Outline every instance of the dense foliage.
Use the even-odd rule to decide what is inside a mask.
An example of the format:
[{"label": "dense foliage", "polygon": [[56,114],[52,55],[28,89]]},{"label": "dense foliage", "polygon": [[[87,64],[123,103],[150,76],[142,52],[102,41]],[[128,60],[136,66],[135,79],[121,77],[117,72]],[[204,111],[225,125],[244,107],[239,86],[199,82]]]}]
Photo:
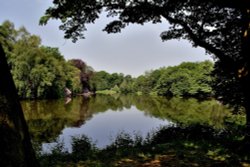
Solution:
[{"label": "dense foliage", "polygon": [[213,69],[213,63],[209,61],[205,61],[203,62],[185,62],[177,66],[170,67],[166,67],[154,70],[149,71],[144,74],[134,78],[128,75],[128,76],[119,75],[115,73],[114,74],[110,74],[104,71],[96,72],[93,77],[90,81],[95,87],[97,91],[104,90],[110,90],[117,93],[125,93],[123,94],[132,93],[155,94],[163,96],[176,96],[191,97],[189,96],[198,97],[208,97],[214,95],[211,87],[212,81],[211,73]]},{"label": "dense foliage", "polygon": [[19,97],[22,98],[58,98],[63,96],[65,87],[69,88],[75,92],[79,92],[81,88],[79,77],[80,75],[80,70],[79,70],[68,62],[66,61],[57,48],[46,47],[41,45],[41,40],[37,35],[32,35],[23,27],[16,30],[13,23],[6,21],[0,26],[0,42],[2,43],[7,54],[9,64],[13,78],[15,82]]},{"label": "dense foliage", "polygon": [[182,96],[205,96],[203,97],[211,96],[212,92],[211,83],[212,79],[210,75],[210,74],[213,69],[213,65],[212,63],[208,61],[203,61],[205,62],[197,63],[182,63],[181,65],[167,68],[161,76],[155,87],[156,90],[159,95]]},{"label": "dense foliage", "polygon": [[99,90],[109,90],[116,87],[116,86],[121,84],[123,80],[124,76],[124,75],[120,73],[121,74],[115,73],[109,74],[108,72],[104,71],[99,71],[94,73],[90,80],[90,84],[91,86],[94,91]]}]

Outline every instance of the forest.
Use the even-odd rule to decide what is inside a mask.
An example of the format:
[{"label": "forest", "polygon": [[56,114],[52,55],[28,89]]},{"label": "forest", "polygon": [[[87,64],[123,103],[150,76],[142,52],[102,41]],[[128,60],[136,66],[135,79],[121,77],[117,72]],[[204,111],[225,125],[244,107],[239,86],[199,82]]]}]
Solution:
[{"label": "forest", "polygon": [[23,27],[16,29],[13,22],[8,21],[4,21],[0,27],[0,39],[5,51],[7,55],[8,62],[18,93],[20,99],[44,99],[61,98],[65,96],[64,91],[65,87],[69,89],[76,95],[88,91],[99,93],[106,93],[111,94],[116,93],[129,94],[127,93],[148,94],[166,96],[170,97],[174,96],[189,97],[210,97],[213,95],[212,86],[212,80],[211,73],[213,70],[213,63],[209,61],[199,62],[185,62],[179,65],[170,67],[161,67],[163,68],[148,71],[138,77],[134,77],[120,73],[109,73],[105,71],[96,71],[83,60],[77,59],[65,60],[64,56],[60,53],[59,49],[47,46],[42,46],[40,37],[36,35],[31,34]]}]

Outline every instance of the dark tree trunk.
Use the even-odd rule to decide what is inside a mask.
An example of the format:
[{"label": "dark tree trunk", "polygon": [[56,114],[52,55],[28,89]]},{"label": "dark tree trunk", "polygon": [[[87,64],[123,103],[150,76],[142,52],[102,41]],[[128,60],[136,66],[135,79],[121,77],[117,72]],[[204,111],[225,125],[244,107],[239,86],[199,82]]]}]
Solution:
[{"label": "dark tree trunk", "polygon": [[243,107],[245,108],[246,118],[246,131],[245,138],[247,143],[250,144],[250,77],[248,73],[242,80],[243,91],[244,99]]},{"label": "dark tree trunk", "polygon": [[21,106],[19,101],[14,83],[11,74],[9,70],[4,52],[0,44],[0,135],[0,167],[35,167],[39,166],[39,164],[35,157],[35,153],[32,147],[27,125],[25,121]]},{"label": "dark tree trunk", "polygon": [[246,129],[247,133],[246,136],[247,140],[250,139],[250,73],[250,48],[250,11],[247,9],[243,9],[242,12],[242,19],[243,25],[242,36],[242,48],[241,57],[243,58],[242,67],[238,72],[239,72],[239,76],[241,79],[241,83],[243,88],[244,102],[243,104],[246,112]]},{"label": "dark tree trunk", "polygon": [[[242,80],[243,91],[244,99],[243,107],[245,108],[246,118],[245,136],[245,146],[247,150],[245,151],[249,151],[248,149],[250,145],[250,76],[248,71],[245,72],[247,73]],[[248,64],[248,70],[249,68],[249,61],[247,62]]]}]

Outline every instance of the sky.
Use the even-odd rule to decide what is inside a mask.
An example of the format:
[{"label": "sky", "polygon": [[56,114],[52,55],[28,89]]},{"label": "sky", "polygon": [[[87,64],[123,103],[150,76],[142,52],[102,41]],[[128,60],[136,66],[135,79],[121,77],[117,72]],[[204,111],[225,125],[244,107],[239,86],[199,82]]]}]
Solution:
[{"label": "sky", "polygon": [[123,29],[121,33],[111,34],[101,31],[109,21],[104,14],[93,24],[87,26],[87,32],[85,32],[85,39],[81,39],[74,43],[69,40],[64,39],[64,35],[62,31],[59,30],[60,21],[56,20],[50,20],[46,26],[39,26],[39,18],[44,14],[46,9],[50,6],[52,6],[52,0],[0,0],[0,24],[6,20],[13,22],[16,28],[23,26],[32,34],[40,36],[42,40],[42,45],[53,47],[57,47],[66,60],[73,59],[81,59],[97,71],[104,70],[110,73],[122,73],[126,75],[131,75],[135,77],[145,73],[147,71],[157,69],[161,67],[172,66],[180,64],[182,62],[194,62],[206,60],[212,60],[212,56],[205,54],[204,48],[193,48],[189,42],[184,40],[174,40],[163,42],[160,37],[161,32],[167,30],[169,25],[167,21],[157,24],[148,23],[142,26],[140,25],[131,25],[124,29]]}]

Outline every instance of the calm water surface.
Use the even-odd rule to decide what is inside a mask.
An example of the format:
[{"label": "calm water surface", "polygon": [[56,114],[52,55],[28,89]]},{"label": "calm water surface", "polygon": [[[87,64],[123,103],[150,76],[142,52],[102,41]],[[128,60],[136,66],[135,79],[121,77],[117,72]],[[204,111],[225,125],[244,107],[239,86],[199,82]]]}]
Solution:
[{"label": "calm water surface", "polygon": [[124,132],[133,135],[140,134],[143,138],[150,132],[162,126],[169,126],[180,123],[185,124],[204,124],[213,126],[219,128],[223,127],[223,119],[229,114],[229,110],[214,100],[204,101],[199,101],[195,99],[177,99],[179,98],[168,99],[157,97],[154,98],[149,96],[108,96],[100,95],[86,99],[82,97],[77,97],[69,100],[51,100],[29,101],[22,101],[22,105],[29,128],[33,142],[41,146],[42,152],[48,152],[58,141],[63,143],[65,150],[71,151],[71,145],[72,137],[80,137],[81,135],[85,135],[91,138],[95,142],[97,147],[102,148],[111,143],[119,133]]}]

